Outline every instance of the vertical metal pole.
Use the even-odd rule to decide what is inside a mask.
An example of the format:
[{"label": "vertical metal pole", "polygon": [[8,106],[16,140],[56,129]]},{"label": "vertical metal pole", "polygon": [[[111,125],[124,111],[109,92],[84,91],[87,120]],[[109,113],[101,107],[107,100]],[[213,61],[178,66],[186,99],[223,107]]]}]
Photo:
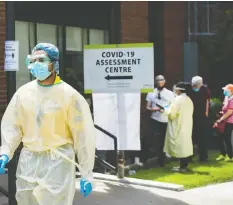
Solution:
[{"label": "vertical metal pole", "polygon": [[207,32],[209,35],[210,31],[210,4],[208,0],[207,2]]},{"label": "vertical metal pole", "polygon": [[190,42],[191,38],[190,39],[191,35],[191,31],[192,33],[191,28],[191,3],[192,2],[188,1],[188,42]]},{"label": "vertical metal pole", "polygon": [[195,35],[194,33],[195,40],[197,40],[198,26],[198,2],[194,2],[194,6],[195,4],[194,9],[194,31]]},{"label": "vertical metal pole", "polygon": [[[124,94],[120,93],[117,94],[117,98],[118,116],[118,121],[119,135],[121,139],[119,145],[120,149],[122,149],[122,144],[121,146],[122,140],[122,138],[125,139],[125,130],[124,125],[125,127],[124,118],[124,113],[125,115],[124,108]],[[125,161],[124,152],[123,150],[119,150],[118,153],[118,174],[117,172],[118,178],[124,178],[125,172],[124,167]]]},{"label": "vertical metal pole", "polygon": [[125,161],[124,157],[125,159],[124,155],[124,151],[120,150],[122,151],[118,151],[118,165],[117,165],[118,167],[117,172],[118,170],[117,175],[119,179],[124,178],[125,173],[124,164],[124,159]]},{"label": "vertical metal pole", "polygon": [[[16,198],[15,200],[16,188],[16,177],[17,157],[17,152],[16,152],[12,160],[9,162],[8,167],[8,183],[9,201],[9,205],[17,205]],[[14,2],[10,1],[6,1],[6,15],[7,13],[6,20],[6,39],[9,40],[15,40],[15,27]],[[8,102],[10,101],[14,94],[16,90],[16,72],[14,71],[10,71],[8,72],[7,73],[7,92]]]}]

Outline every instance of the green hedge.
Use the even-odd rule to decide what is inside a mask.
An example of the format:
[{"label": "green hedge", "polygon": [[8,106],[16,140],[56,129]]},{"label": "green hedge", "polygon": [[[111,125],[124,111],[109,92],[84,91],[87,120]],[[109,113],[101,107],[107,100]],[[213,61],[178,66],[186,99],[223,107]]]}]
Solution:
[{"label": "green hedge", "polygon": [[211,98],[210,103],[210,109],[209,118],[211,121],[215,121],[216,119],[217,112],[218,114],[221,110],[222,106],[222,101],[220,99],[216,98]]}]

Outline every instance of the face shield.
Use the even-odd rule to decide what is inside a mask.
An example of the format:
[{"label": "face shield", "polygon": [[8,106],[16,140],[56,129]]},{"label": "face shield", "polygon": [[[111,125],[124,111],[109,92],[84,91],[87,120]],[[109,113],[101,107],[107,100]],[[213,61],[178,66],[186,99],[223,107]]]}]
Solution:
[{"label": "face shield", "polygon": [[176,87],[175,88],[175,95],[177,96],[181,94],[183,92],[181,91],[186,91],[186,89],[178,86]]},{"label": "face shield", "polygon": [[47,64],[51,63],[51,61],[49,57],[45,54],[41,54],[37,55],[27,55],[25,62],[28,69],[30,69],[34,66],[36,62],[45,64],[49,65]]}]

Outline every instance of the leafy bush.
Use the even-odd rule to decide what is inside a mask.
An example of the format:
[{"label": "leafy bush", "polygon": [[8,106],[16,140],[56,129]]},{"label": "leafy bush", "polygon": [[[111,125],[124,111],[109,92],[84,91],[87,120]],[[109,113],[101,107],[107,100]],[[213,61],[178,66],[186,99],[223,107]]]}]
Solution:
[{"label": "leafy bush", "polygon": [[210,110],[209,117],[211,121],[215,121],[216,119],[216,115],[220,112],[222,107],[222,103],[220,99],[216,98],[212,98],[210,101]]}]

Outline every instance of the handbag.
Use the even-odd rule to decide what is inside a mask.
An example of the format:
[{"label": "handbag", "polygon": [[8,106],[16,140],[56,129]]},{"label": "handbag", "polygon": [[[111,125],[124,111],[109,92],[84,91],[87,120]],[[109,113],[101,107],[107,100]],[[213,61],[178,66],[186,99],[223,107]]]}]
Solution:
[{"label": "handbag", "polygon": [[[224,131],[226,126],[226,121],[225,120],[220,123],[218,123],[218,126],[216,128],[221,134],[225,132]],[[221,112],[217,115],[221,117],[223,114],[222,112]]]},{"label": "handbag", "polygon": [[219,123],[217,127],[216,128],[221,134],[225,132],[224,131],[226,126],[226,121],[222,121],[224,122]]}]

